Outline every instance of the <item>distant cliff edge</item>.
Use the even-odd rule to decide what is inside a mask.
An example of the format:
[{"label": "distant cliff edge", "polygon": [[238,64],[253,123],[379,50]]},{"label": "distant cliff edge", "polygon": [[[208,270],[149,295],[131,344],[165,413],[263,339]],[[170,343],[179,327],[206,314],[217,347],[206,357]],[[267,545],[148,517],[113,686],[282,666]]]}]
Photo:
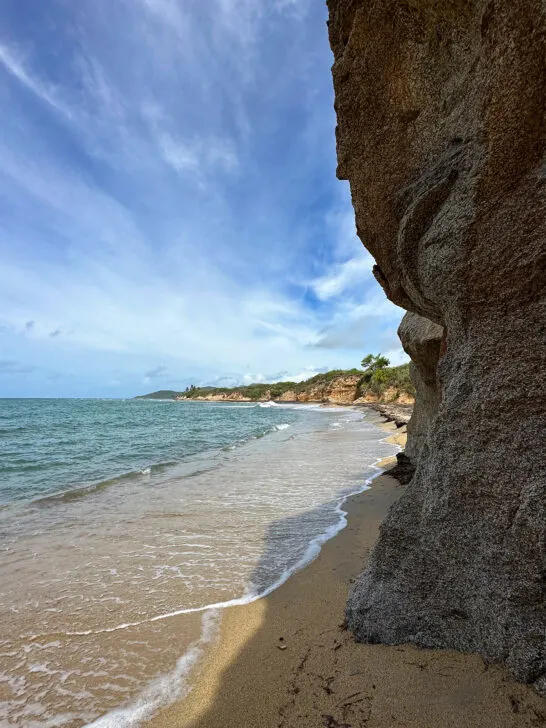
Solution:
[{"label": "distant cliff edge", "polygon": [[279,382],[270,384],[262,383],[230,388],[206,387],[194,387],[182,392],[163,390],[138,397],[136,399],[167,399],[205,401],[255,401],[304,402],[339,404],[354,404],[380,402],[409,404],[413,403],[414,388],[408,363],[397,367],[385,367],[371,377],[366,377],[362,370],[336,370],[320,374],[302,382]]}]

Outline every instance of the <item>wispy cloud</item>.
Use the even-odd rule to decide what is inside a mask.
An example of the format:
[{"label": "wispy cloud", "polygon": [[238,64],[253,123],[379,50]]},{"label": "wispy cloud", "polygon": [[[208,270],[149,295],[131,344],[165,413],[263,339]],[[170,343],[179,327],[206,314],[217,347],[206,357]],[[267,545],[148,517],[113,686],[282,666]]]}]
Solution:
[{"label": "wispy cloud", "polygon": [[229,142],[212,138],[205,140],[197,139],[187,142],[177,139],[166,132],[161,132],[158,139],[159,147],[165,162],[178,172],[208,173],[211,169],[232,172],[237,168],[238,164],[237,154]]},{"label": "wispy cloud", "polygon": [[177,171],[184,171],[188,170],[195,171],[198,169],[200,162],[200,148],[196,145],[186,144],[175,140],[170,134],[165,133],[160,136],[159,143],[164,160]]},{"label": "wispy cloud", "polygon": [[71,118],[71,113],[56,97],[54,87],[32,75],[27,71],[25,61],[21,53],[17,50],[11,48],[6,44],[0,43],[0,62],[6,71],[24,86],[28,90],[38,97],[48,105],[68,118]]},{"label": "wispy cloud", "polygon": [[144,381],[146,383],[159,378],[159,377],[167,372],[167,368],[164,366],[158,366],[151,369],[145,373],[144,377]]},{"label": "wispy cloud", "polygon": [[314,280],[311,285],[320,300],[327,301],[347,291],[354,291],[359,288],[362,292],[370,282],[372,274],[373,259],[367,254],[361,253],[361,254],[341,263],[332,265],[332,270],[325,275]]},{"label": "wispy cloud", "polygon": [[[365,352],[386,347],[401,312],[386,301],[371,275],[372,261],[357,239],[347,188],[335,180],[334,120],[324,8],[308,0],[184,2],[180,0],[121,0],[105,12],[101,4],[37,4],[32,25],[15,0],[7,0],[10,22],[0,40],[0,98],[10,113],[2,116],[0,142],[0,335],[7,362],[40,361],[48,371],[63,372],[54,382],[56,393],[131,394],[146,380],[155,384],[260,381],[276,378],[302,378],[331,367],[355,366]],[[41,369],[32,370],[39,393]]]},{"label": "wispy cloud", "polygon": [[33,371],[37,368],[32,365],[25,364],[16,360],[6,359],[0,359],[0,375],[11,375],[26,374]]}]

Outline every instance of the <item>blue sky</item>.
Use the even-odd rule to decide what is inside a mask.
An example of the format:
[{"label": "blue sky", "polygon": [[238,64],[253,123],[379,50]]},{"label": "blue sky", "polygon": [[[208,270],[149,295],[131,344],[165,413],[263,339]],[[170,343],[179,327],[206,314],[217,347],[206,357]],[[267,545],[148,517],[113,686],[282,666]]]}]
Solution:
[{"label": "blue sky", "polygon": [[373,261],[356,237],[348,185],[335,179],[335,124],[325,6],[312,0],[186,0],[3,0],[0,27],[0,348],[0,396],[127,396],[162,388],[184,389],[189,383],[226,385],[275,379],[302,378],[327,369],[357,366],[365,353],[383,351],[397,364],[405,359],[395,333],[402,311],[389,303],[371,275]]}]

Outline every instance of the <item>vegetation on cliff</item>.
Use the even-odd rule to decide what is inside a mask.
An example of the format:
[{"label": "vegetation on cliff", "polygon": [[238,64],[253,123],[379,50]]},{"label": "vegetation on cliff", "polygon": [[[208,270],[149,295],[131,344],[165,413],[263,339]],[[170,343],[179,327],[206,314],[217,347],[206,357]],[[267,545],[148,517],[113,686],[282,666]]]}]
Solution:
[{"label": "vegetation on cliff", "polygon": [[335,387],[336,381],[340,382],[349,377],[355,378],[355,385],[354,399],[370,394],[381,398],[388,390],[391,400],[403,394],[413,396],[414,388],[409,375],[409,364],[392,367],[388,366],[388,360],[379,356],[379,366],[374,356],[367,366],[368,356],[362,361],[366,369],[333,370],[315,375],[309,379],[299,382],[286,381],[271,383],[258,383],[230,388],[206,386],[202,387],[190,386],[184,391],[162,390],[137,397],[139,399],[199,399],[222,395],[238,395],[242,398],[257,401],[268,399],[278,399],[287,393],[293,392],[296,396],[312,392],[323,387]]},{"label": "vegetation on cliff", "polygon": [[387,390],[391,391],[393,400],[402,394],[406,394],[410,396],[414,396],[415,390],[410,377],[409,364],[392,367],[384,367],[375,370],[367,380],[365,374],[360,385],[360,396],[364,396],[368,390],[369,391],[381,398]]}]

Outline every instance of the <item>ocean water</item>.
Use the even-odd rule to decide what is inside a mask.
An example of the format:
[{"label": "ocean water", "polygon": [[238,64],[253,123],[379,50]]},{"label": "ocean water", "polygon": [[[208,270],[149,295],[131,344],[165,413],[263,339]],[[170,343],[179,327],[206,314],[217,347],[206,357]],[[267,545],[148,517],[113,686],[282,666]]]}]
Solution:
[{"label": "ocean water", "polygon": [[376,473],[375,462],[397,450],[383,440],[385,434],[357,410],[296,405],[179,402],[144,400],[0,400],[0,726],[38,728],[93,726],[100,728],[135,727],[190,690],[192,670],[214,641],[223,610],[268,594],[318,554],[321,545],[344,525],[343,501],[351,494],[361,491]]},{"label": "ocean water", "polygon": [[39,399],[0,399],[0,439],[2,454],[0,465],[0,506],[19,500],[42,497],[66,490],[71,492],[118,478],[143,474],[176,464],[189,456],[241,443],[253,437],[260,437],[294,422],[298,415],[292,410],[283,409],[267,404],[210,404],[149,400]]}]

